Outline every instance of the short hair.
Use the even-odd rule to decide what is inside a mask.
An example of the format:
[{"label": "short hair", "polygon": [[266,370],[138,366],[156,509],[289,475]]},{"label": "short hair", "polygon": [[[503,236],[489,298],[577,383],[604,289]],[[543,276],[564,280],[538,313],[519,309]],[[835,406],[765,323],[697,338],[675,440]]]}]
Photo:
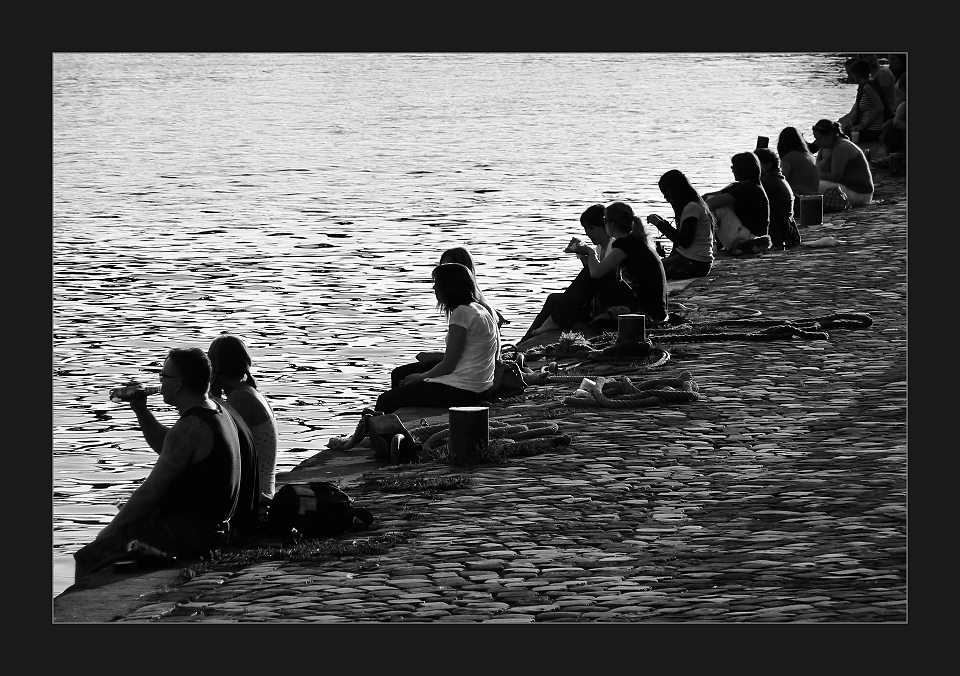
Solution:
[{"label": "short hair", "polygon": [[448,248],[441,256],[440,259],[441,263],[446,259],[453,259],[447,262],[458,263],[466,267],[471,271],[475,271],[475,266],[473,258],[467,249],[463,247]]},{"label": "short hair", "polygon": [[212,370],[210,360],[204,351],[199,348],[175,348],[169,351],[168,357],[180,372],[180,378],[184,385],[185,389],[194,394],[205,395],[209,388]]},{"label": "short hair", "polygon": [[585,227],[604,228],[604,206],[601,204],[594,204],[589,207],[580,215],[580,224]]},{"label": "short hair", "polygon": [[246,375],[248,384],[257,389],[257,384],[250,372],[252,364],[252,358],[242,338],[224,331],[212,341],[207,352],[211,364],[210,395],[220,398],[222,394],[222,386],[219,380],[220,375],[230,378],[235,378]]},{"label": "short hair", "polygon": [[432,279],[436,284],[439,292],[438,297],[437,307],[448,316],[457,307],[479,301],[479,296],[473,274],[466,266],[458,263],[449,263],[436,266],[432,273]]},{"label": "short hair", "polygon": [[757,156],[752,152],[736,153],[731,160],[732,164],[735,169],[738,180],[750,180],[759,181],[760,177],[760,164]]},{"label": "short hair", "polygon": [[754,151],[754,153],[761,164],[770,164],[776,169],[780,169],[780,159],[776,152],[768,148],[759,148]]},{"label": "short hair", "polygon": [[865,60],[859,59],[851,65],[849,70],[850,70],[851,75],[862,77],[866,79],[870,79],[871,69],[870,64]]}]

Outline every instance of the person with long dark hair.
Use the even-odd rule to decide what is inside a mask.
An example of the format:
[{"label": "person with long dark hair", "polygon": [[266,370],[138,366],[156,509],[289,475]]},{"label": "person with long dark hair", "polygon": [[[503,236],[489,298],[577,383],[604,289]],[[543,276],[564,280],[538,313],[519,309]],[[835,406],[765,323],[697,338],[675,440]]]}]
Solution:
[{"label": "person with long dark hair", "polygon": [[820,173],[817,167],[815,158],[809,147],[810,146],[796,127],[786,127],[780,133],[776,147],[776,151],[780,159],[781,171],[795,196],[819,194],[819,187]]},{"label": "person with long dark hair", "polygon": [[498,329],[509,322],[504,318],[503,314],[489,303],[480,289],[476,276],[476,268],[473,257],[467,249],[463,247],[453,247],[444,251],[439,260],[439,264],[458,263],[468,268],[473,276],[478,296],[478,302],[488,310],[497,320]]},{"label": "person with long dark hair", "polygon": [[714,242],[713,233],[717,222],[703,199],[692,186],[686,176],[680,170],[672,169],[663,174],[658,183],[661,193],[674,210],[674,219],[678,226],[672,227],[667,220],[655,214],[648,216],[647,221],[673,242],[673,250],[663,261],[666,279],[685,279],[709,275],[714,258]]},{"label": "person with long dark hair", "polygon": [[438,265],[432,272],[433,286],[438,308],[446,316],[448,325],[443,356],[439,362],[417,362],[395,368],[391,374],[391,389],[380,395],[375,406],[376,411],[391,413],[402,407],[413,406],[435,407],[474,406],[483,402],[486,392],[492,387],[496,361],[500,354],[500,340],[495,318],[480,302],[473,275],[466,266],[456,263]]}]

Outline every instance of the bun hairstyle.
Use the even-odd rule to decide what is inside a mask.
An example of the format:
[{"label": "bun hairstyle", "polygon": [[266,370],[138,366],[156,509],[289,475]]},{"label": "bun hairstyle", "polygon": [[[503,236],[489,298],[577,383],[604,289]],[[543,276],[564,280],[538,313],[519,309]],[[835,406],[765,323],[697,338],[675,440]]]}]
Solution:
[{"label": "bun hairstyle", "polygon": [[848,136],[843,132],[839,123],[838,122],[826,119],[820,119],[813,127],[814,130],[824,134],[834,134],[842,138],[848,138]]},{"label": "bun hairstyle", "polygon": [[208,350],[208,354],[212,367],[212,375],[210,381],[210,393],[212,397],[222,398],[223,390],[220,380],[221,375],[230,379],[246,376],[246,383],[256,389],[258,385],[250,372],[252,364],[252,359],[248,350],[241,338],[225,331],[213,340]]}]

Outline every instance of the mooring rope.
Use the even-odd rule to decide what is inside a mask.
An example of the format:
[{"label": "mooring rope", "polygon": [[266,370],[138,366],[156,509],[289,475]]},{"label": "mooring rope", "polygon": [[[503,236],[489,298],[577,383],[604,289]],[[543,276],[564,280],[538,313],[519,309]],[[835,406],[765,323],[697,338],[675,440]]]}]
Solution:
[{"label": "mooring rope", "polygon": [[[488,434],[490,439],[509,438],[515,440],[525,440],[549,436],[557,433],[559,428],[556,423],[548,422],[517,424],[502,424],[490,420]],[[424,439],[422,448],[424,452],[438,452],[448,446],[450,433],[449,424],[440,426],[431,426],[427,428],[415,428],[409,431],[416,440]],[[441,427],[434,431],[435,427]]]},{"label": "mooring rope", "polygon": [[581,382],[589,389],[578,389],[577,393],[562,400],[563,405],[614,408],[638,408],[664,404],[694,401],[699,399],[699,387],[688,371],[682,371],[677,378],[655,379],[636,384],[624,376],[613,379],[598,378],[596,382],[587,379]]},{"label": "mooring rope", "polygon": [[705,342],[731,340],[766,341],[798,337],[811,340],[828,340],[829,336],[825,329],[842,328],[864,328],[872,325],[873,321],[868,313],[837,313],[830,315],[808,319],[787,320],[781,319],[729,319],[705,323],[711,326],[722,326],[745,327],[751,326],[766,327],[754,332],[723,332],[696,334],[682,333],[684,329],[689,329],[689,325],[682,325],[676,329],[659,328],[651,329],[648,333],[662,343]]}]

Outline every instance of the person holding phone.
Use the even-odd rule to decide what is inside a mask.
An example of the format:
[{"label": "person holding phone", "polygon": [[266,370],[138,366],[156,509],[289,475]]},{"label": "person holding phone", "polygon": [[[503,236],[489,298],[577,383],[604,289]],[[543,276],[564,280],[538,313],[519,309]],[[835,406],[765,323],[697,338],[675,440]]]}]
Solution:
[{"label": "person holding phone", "polygon": [[672,169],[661,176],[658,185],[664,197],[673,209],[678,228],[673,227],[664,219],[655,213],[648,216],[647,221],[673,242],[674,246],[669,256],[662,261],[667,280],[701,277],[709,275],[714,259],[714,231],[716,221],[704,200],[691,185],[687,177],[680,170]]}]

